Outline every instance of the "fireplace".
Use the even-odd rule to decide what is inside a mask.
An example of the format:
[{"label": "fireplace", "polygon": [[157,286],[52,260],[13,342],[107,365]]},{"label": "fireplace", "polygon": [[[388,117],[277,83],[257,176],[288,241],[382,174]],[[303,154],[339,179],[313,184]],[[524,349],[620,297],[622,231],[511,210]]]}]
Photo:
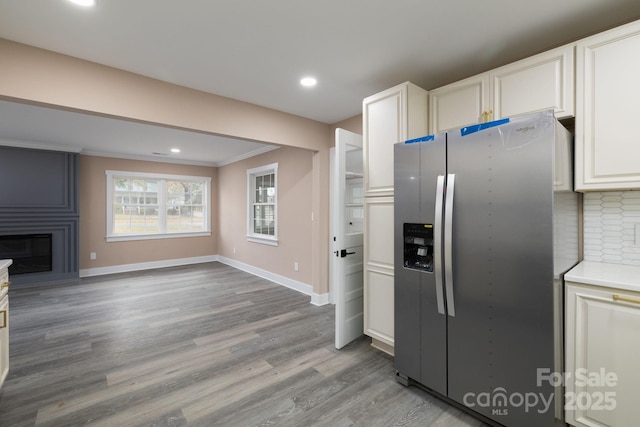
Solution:
[{"label": "fireplace", "polygon": [[78,154],[58,151],[38,150],[0,146],[0,248],[0,258],[8,258],[14,260],[9,269],[13,286],[36,283],[51,284],[79,278],[78,235],[79,218],[78,195]]},{"label": "fireplace", "polygon": [[9,268],[10,275],[52,271],[52,233],[43,234],[0,235],[0,259],[12,259],[13,263]]}]

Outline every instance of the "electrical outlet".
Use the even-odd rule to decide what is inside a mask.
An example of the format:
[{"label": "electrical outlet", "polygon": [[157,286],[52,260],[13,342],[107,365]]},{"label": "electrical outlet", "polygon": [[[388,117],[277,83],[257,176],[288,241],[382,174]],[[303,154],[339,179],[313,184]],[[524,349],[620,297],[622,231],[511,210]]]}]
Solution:
[{"label": "electrical outlet", "polygon": [[295,272],[299,271],[299,266],[298,262],[294,262],[294,271],[297,271]]},{"label": "electrical outlet", "polygon": [[91,252],[90,255],[90,260],[96,260],[97,256],[98,255],[94,252]]}]

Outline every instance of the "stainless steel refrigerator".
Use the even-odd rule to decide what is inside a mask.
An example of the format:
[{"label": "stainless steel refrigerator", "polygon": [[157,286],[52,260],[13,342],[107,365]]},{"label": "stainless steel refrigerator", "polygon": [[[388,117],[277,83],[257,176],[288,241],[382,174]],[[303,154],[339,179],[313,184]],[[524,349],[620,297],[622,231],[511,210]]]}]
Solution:
[{"label": "stainless steel refrigerator", "polygon": [[571,134],[554,118],[552,110],[483,124],[395,144],[395,364],[399,381],[423,386],[445,399],[474,413],[488,422],[517,427],[551,427],[562,418],[562,387],[554,373],[562,372],[562,318],[563,274],[579,261],[578,193],[573,192]]}]

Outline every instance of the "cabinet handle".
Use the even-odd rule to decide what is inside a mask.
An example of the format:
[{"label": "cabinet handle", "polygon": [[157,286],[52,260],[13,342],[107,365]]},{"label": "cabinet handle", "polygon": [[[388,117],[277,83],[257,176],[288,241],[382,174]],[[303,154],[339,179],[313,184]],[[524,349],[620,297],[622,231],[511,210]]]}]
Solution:
[{"label": "cabinet handle", "polygon": [[482,123],[484,123],[489,122],[493,120],[493,110],[489,110],[487,111],[483,111],[482,114]]},{"label": "cabinet handle", "polygon": [[625,297],[615,294],[614,293],[612,297],[614,301],[620,301],[632,303],[636,304],[640,304],[640,299],[631,298]]},{"label": "cabinet handle", "polygon": [[4,311],[0,311],[0,317],[4,318],[3,319],[2,326],[0,326],[0,329],[6,328],[7,326],[7,310],[2,310]]},{"label": "cabinet handle", "polygon": [[1,285],[0,288],[1,289],[7,288],[9,287],[11,283],[10,281],[7,281]]}]

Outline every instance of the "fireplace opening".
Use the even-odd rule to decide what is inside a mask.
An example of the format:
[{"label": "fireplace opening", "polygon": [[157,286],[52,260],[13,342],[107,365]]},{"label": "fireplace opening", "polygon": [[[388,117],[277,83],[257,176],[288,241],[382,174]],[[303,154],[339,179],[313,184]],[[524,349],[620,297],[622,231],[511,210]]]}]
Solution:
[{"label": "fireplace opening", "polygon": [[30,234],[26,235],[8,235],[0,236],[0,259],[12,259],[13,263],[9,268],[10,275],[52,271],[52,234]]}]

